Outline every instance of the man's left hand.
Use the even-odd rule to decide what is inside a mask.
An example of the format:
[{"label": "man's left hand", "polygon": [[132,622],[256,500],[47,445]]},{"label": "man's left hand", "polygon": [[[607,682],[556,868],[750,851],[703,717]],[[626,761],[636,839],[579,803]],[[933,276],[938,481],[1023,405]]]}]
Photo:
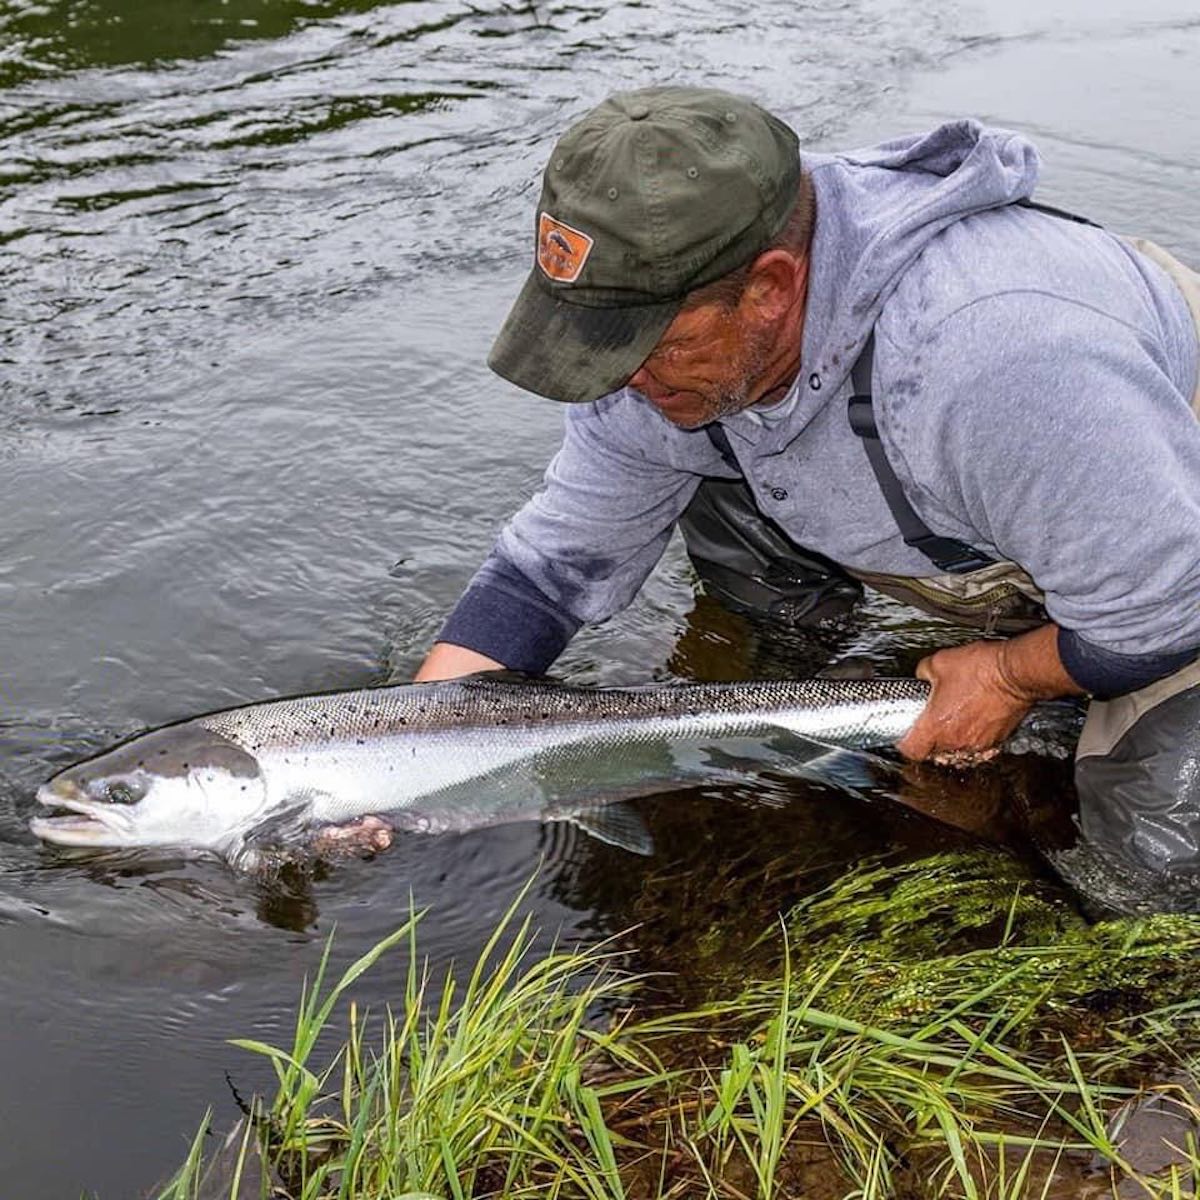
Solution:
[{"label": "man's left hand", "polygon": [[996,747],[1014,730],[1038,697],[1021,687],[1006,670],[1003,658],[1010,643],[999,641],[977,641],[940,651],[920,661],[915,674],[932,685],[930,697],[918,720],[897,747],[906,758],[964,765],[989,758],[997,752]]}]

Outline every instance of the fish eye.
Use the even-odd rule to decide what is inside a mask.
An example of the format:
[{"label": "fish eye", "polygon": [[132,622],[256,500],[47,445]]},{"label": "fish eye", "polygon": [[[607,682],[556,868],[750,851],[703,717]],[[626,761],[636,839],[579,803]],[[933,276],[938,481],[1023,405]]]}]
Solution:
[{"label": "fish eye", "polygon": [[136,803],[137,799],[132,789],[124,783],[116,782],[108,785],[106,789],[105,798],[108,802],[115,804],[130,805]]}]

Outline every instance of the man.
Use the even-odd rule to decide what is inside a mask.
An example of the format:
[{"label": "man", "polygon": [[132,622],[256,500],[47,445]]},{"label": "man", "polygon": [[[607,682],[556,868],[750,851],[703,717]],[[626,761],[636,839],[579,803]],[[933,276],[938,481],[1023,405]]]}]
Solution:
[{"label": "man", "polygon": [[490,366],[525,389],[569,404],[564,442],[540,491],[509,523],[444,627],[417,678],[433,679],[501,666],[542,672],[582,624],[604,619],[630,602],[682,517],[692,559],[717,590],[749,604],[788,601],[819,616],[854,592],[848,575],[939,612],[1016,636],[940,650],[917,668],[933,687],[926,711],[899,748],[911,758],[985,753],[1005,738],[1037,699],[1086,694],[1094,696],[1077,763],[1083,833],[1107,851],[1155,870],[1200,868],[1200,798],[1182,785],[1200,772],[1190,750],[1200,719],[1200,426],[1198,278],[1155,246],[1125,241],[1076,217],[1030,203],[1038,159],[1021,136],[960,121],[856,155],[802,155],[788,126],[745,99],[708,89],[654,88],[612,96],[564,134],[547,165],[536,221],[536,263],[493,349]]}]

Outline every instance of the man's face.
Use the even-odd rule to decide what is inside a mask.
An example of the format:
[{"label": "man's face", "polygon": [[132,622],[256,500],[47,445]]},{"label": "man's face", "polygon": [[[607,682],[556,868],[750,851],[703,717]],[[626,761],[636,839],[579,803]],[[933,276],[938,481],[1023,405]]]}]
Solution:
[{"label": "man's face", "polygon": [[681,428],[693,429],[748,407],[759,398],[764,370],[771,360],[776,333],[772,323],[763,321],[746,303],[731,308],[715,302],[680,311],[652,352],[627,383],[646,398],[665,418]]}]

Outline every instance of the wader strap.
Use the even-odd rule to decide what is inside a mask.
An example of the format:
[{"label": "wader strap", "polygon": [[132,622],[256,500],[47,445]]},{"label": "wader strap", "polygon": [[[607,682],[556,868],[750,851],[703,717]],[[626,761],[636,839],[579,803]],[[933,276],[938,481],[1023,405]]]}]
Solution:
[{"label": "wader strap", "polygon": [[1095,228],[1103,228],[1099,223],[1081,215],[1053,206],[1033,201],[1027,198],[1012,202],[1017,206],[1033,210]]},{"label": "wader strap", "polygon": [[711,422],[704,427],[710,441],[727,465],[741,475],[741,468],[734,454],[725,429],[717,422]]},{"label": "wader strap", "polygon": [[848,415],[852,430],[862,441],[879,487],[906,544],[919,551],[944,573],[964,574],[993,564],[995,560],[957,539],[935,535],[915,512],[904,493],[900,482],[891,467],[880,439],[872,407],[871,382],[874,345],[873,331],[850,373],[855,394],[849,401]]}]

